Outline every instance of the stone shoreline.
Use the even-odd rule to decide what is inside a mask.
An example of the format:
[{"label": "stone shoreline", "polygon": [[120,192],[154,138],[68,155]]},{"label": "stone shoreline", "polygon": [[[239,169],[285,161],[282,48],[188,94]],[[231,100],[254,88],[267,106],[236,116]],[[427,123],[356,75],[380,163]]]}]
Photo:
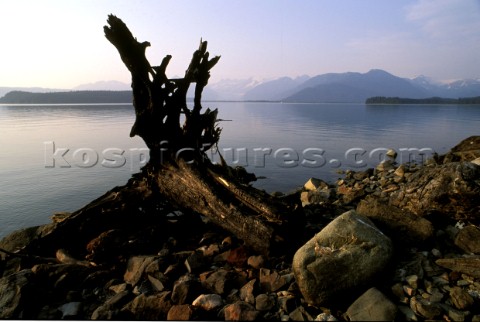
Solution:
[{"label": "stone shoreline", "polygon": [[[299,244],[304,245],[293,255],[266,257],[255,253],[235,237],[196,214],[181,212],[164,203],[146,198],[139,204],[120,204],[116,217],[103,219],[112,222],[112,227],[75,242],[57,232],[69,224],[99,226],[95,217],[76,223],[75,215],[64,213],[54,215],[52,224],[17,231],[0,241],[0,319],[220,320],[330,321],[339,320],[390,320],[421,321],[435,319],[449,321],[480,321],[480,137],[471,137],[464,140],[445,155],[430,160],[423,166],[395,163],[394,156],[374,169],[358,172],[348,171],[334,184],[311,178],[299,192],[278,198],[302,203],[307,223]],[[142,195],[144,186],[133,177],[129,182],[132,196]],[[114,189],[101,198],[111,198],[112,204],[129,196],[118,195],[118,190]]]}]

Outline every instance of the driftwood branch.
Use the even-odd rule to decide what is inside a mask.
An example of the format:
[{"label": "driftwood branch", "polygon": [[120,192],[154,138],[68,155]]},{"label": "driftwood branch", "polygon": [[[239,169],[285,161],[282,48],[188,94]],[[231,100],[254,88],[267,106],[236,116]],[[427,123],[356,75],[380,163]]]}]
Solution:
[{"label": "driftwood branch", "polygon": [[[301,225],[302,213],[298,205],[291,206],[263,192],[241,183],[233,176],[230,168],[225,165],[213,165],[204,152],[218,143],[221,131],[218,125],[218,110],[203,109],[201,101],[203,91],[208,82],[211,70],[221,58],[217,56],[210,59],[206,41],[201,40],[198,49],[194,51],[192,58],[183,78],[170,80],[166,75],[166,69],[171,59],[170,55],[166,55],[159,66],[151,66],[145,56],[145,50],[151,43],[137,41],[124,23],[117,17],[110,15],[107,21],[109,25],[104,27],[105,36],[117,49],[123,62],[131,73],[134,105],[136,117],[130,136],[137,135],[143,139],[150,150],[150,161],[143,170],[152,189],[181,209],[192,210],[205,216],[217,224],[233,233],[253,248],[265,254],[269,253],[274,249],[284,252],[286,247],[295,247],[294,243],[287,243],[288,236],[296,234]],[[187,106],[187,94],[189,87],[195,82],[194,100],[192,109]]]}]

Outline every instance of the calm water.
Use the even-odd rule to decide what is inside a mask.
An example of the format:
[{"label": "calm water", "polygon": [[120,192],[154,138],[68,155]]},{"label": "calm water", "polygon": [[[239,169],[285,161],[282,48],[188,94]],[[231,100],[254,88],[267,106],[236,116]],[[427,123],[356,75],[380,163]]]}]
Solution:
[{"label": "calm water", "polygon": [[[385,149],[394,148],[404,160],[408,155],[401,149],[416,148],[443,154],[461,140],[471,135],[477,135],[480,122],[480,106],[441,105],[368,106],[361,104],[291,104],[267,103],[213,103],[204,103],[205,107],[219,108],[219,117],[228,121],[219,124],[223,129],[219,148],[228,163],[246,166],[249,171],[268,178],[257,181],[256,186],[269,191],[291,191],[313,176],[332,181],[339,177],[335,170],[349,168],[364,169],[377,163]],[[145,146],[141,139],[128,137],[134,118],[133,106],[129,105],[24,106],[0,106],[0,176],[1,180],[0,201],[0,237],[18,228],[47,223],[53,212],[60,211],[74,211],[114,187],[125,184],[131,174],[137,172],[145,160]],[[212,152],[212,160],[219,160]]]}]

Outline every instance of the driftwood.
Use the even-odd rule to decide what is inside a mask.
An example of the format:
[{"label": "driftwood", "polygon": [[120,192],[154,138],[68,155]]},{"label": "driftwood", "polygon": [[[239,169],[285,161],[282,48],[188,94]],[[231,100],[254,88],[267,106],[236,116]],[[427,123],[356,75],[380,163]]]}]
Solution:
[{"label": "driftwood", "polygon": [[[195,52],[183,78],[177,79],[167,79],[166,69],[171,57],[167,54],[159,66],[151,66],[145,56],[145,50],[151,43],[137,41],[123,21],[111,14],[104,29],[106,38],[116,47],[124,64],[131,73],[134,105],[136,117],[130,136],[138,135],[144,140],[150,151],[150,160],[143,170],[151,189],[180,209],[185,209],[200,213],[237,236],[254,249],[264,254],[269,254],[273,248],[282,251],[286,250],[283,246],[296,246],[289,237],[296,234],[301,226],[302,213],[298,205],[288,205],[280,200],[239,181],[233,174],[232,169],[225,164],[218,165],[211,162],[205,152],[216,145],[219,141],[221,130],[218,126],[217,111],[208,109],[202,112],[201,96],[210,76],[210,70],[219,60],[219,56],[210,59],[206,41],[201,41],[199,48]],[[193,107],[187,106],[187,91],[193,82],[195,86]]]}]

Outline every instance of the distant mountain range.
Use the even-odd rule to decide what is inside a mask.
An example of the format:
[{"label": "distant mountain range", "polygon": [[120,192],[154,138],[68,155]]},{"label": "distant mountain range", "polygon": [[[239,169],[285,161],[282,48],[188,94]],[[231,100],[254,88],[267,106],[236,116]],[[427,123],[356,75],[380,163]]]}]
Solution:
[{"label": "distant mountain range", "polygon": [[[259,81],[254,79],[234,80],[229,79],[210,84],[206,87],[202,96],[204,100],[261,101],[306,102],[348,102],[363,103],[369,97],[397,97],[419,99],[434,97],[451,98],[475,97],[480,96],[480,79],[459,80],[447,83],[438,83],[424,76],[420,76],[413,79],[403,78],[391,74],[383,70],[373,69],[366,73],[349,72],[321,74],[313,77],[303,76],[295,78],[285,77],[267,81]],[[110,96],[120,96],[122,101],[127,98],[126,93],[132,90],[128,84],[115,81],[102,81],[94,83],[81,85],[74,88],[75,93],[83,97],[79,92],[90,91],[119,91],[107,93]],[[60,90],[40,88],[12,88],[0,87],[0,97],[10,91],[35,92],[64,92],[73,90]],[[9,101],[15,97],[19,100],[19,93],[14,96],[7,96],[0,98],[0,102],[7,103],[19,103],[16,101]],[[189,94],[193,98],[193,85]],[[38,96],[30,96],[29,100],[34,98]],[[118,98],[111,102],[118,102]],[[63,95],[63,100],[68,96]],[[76,94],[70,94],[71,98]],[[96,95],[97,99],[102,95]]]},{"label": "distant mountain range", "polygon": [[[418,99],[436,96],[447,98],[454,98],[480,96],[480,80],[467,80],[457,81],[446,84],[435,83],[426,77],[422,76],[412,79],[398,77],[382,70],[375,69],[365,73],[348,72],[344,73],[328,73],[305,79],[300,82],[287,78],[281,78],[267,82],[261,84],[246,93],[244,97],[247,100],[275,100],[287,102],[365,102],[366,98],[378,96],[414,98]],[[275,93],[272,89],[279,89]]]}]

